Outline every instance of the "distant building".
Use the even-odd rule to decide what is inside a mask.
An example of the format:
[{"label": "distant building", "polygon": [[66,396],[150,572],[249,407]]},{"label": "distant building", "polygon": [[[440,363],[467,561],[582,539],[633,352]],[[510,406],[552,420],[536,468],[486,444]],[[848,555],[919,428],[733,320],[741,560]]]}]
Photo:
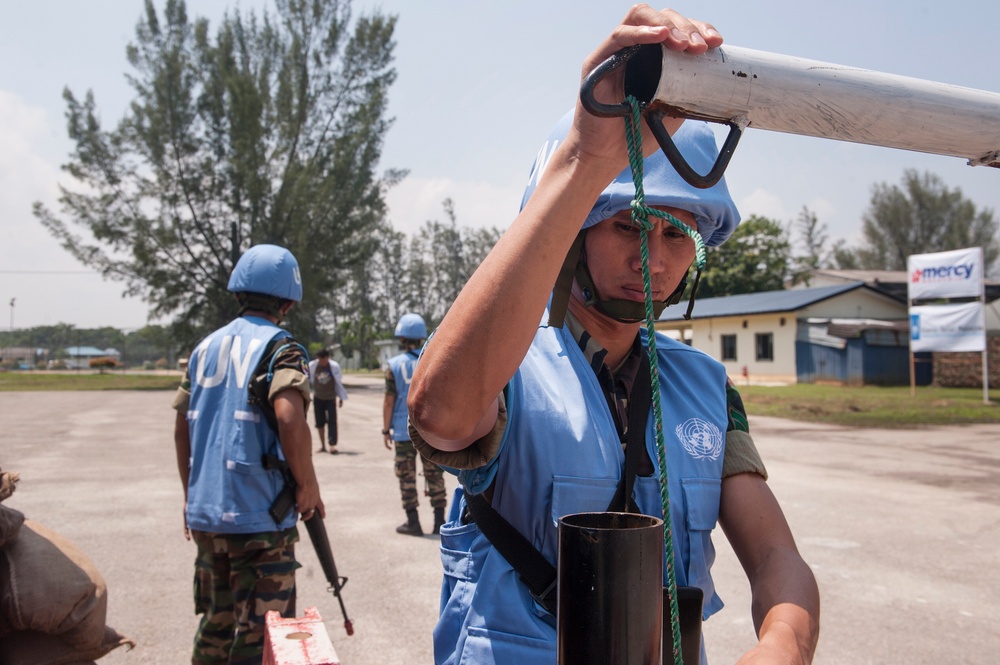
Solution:
[{"label": "distant building", "polygon": [[[953,387],[980,387],[982,383],[982,358],[979,352],[952,353],[948,352],[917,354],[915,370],[917,384],[922,385],[932,375],[934,385]],[[860,280],[870,287],[907,302],[909,275],[904,271],[818,269],[810,272],[809,283],[812,287],[830,286]],[[1000,308],[996,305],[1000,299],[1000,280],[986,279],[984,284],[985,298],[985,321],[987,336],[988,375],[991,388],[1000,388]],[[804,288],[800,285],[792,288]]]},{"label": "distant building", "polygon": [[680,305],[665,309],[655,327],[721,361],[733,382],[773,383],[826,382],[858,385],[863,384],[905,385],[909,383],[909,329],[906,303],[858,281],[831,286],[773,291],[697,300],[690,321],[683,318],[685,307]]},{"label": "distant building", "polygon": [[67,369],[80,369],[89,368],[89,363],[91,359],[102,357],[110,357],[119,360],[121,355],[119,351],[113,348],[101,349],[90,346],[73,346],[65,348],[64,352],[67,357],[64,361]]},{"label": "distant building", "polygon": [[402,346],[397,338],[392,339],[376,340],[374,344],[377,350],[380,367],[383,371],[389,368],[388,362],[391,358],[403,352]]},{"label": "distant building", "polygon": [[[786,285],[787,288],[796,289],[839,285],[860,281],[874,289],[895,297],[905,303],[907,302],[909,274],[905,271],[816,269],[811,271],[808,280],[808,284]],[[995,303],[1000,297],[1000,281],[986,279],[984,286],[986,302],[986,331],[1000,331],[1000,313]]]},{"label": "distant building", "polygon": [[795,284],[785,283],[787,289],[801,289],[843,285],[848,283],[861,282],[872,288],[897,298],[905,303],[907,296],[907,271],[865,270],[813,269],[802,282]]},{"label": "distant building", "polygon": [[31,369],[35,367],[36,363],[44,361],[48,353],[47,349],[32,347],[8,346],[10,347],[0,347],[0,364],[7,366],[16,363],[18,369]]}]

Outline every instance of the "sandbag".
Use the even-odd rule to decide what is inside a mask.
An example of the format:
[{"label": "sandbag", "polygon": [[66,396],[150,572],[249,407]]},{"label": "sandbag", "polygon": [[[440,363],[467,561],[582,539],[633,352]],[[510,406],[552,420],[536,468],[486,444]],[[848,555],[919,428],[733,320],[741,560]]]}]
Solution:
[{"label": "sandbag", "polygon": [[0,551],[17,539],[21,526],[24,521],[24,515],[20,511],[1,505],[0,506]]},{"label": "sandbag", "polygon": [[[66,539],[38,522],[29,519],[24,521],[17,539],[0,552],[0,611],[4,616],[4,631],[33,631],[58,637],[75,650],[86,651],[100,648],[104,640],[107,600],[105,581],[86,555]],[[11,636],[3,636],[4,652]]]},{"label": "sandbag", "polygon": [[100,644],[94,648],[83,650],[75,649],[57,637],[33,631],[22,631],[3,638],[0,650],[0,665],[80,665],[97,660],[119,646],[126,645],[131,649],[134,643],[108,626],[104,631]]}]

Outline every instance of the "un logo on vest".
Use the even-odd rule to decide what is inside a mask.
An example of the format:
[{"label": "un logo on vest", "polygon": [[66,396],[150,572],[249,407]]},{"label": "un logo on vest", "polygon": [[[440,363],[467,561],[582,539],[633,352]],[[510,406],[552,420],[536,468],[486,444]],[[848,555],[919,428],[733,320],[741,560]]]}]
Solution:
[{"label": "un logo on vest", "polygon": [[718,427],[711,423],[698,418],[692,418],[675,428],[675,432],[687,452],[695,459],[702,459],[717,460],[722,451],[723,445],[723,436]]}]

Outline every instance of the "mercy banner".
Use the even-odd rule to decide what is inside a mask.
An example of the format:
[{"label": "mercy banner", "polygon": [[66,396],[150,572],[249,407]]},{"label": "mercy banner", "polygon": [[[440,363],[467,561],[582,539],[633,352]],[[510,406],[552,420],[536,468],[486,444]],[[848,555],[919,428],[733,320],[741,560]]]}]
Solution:
[{"label": "mercy banner", "polygon": [[983,293],[983,252],[981,247],[970,248],[929,254],[912,255],[908,257],[908,301],[942,298],[980,297]]}]

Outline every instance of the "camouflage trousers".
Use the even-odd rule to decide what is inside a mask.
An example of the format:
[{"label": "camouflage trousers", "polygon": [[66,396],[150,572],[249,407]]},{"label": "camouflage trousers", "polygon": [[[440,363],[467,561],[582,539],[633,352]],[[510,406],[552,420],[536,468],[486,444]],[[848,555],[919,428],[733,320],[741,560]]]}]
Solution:
[{"label": "camouflage trousers", "polygon": [[395,447],[395,473],[399,481],[403,510],[415,509],[418,505],[416,458],[421,458],[425,483],[424,495],[429,497],[431,506],[437,508],[444,508],[447,504],[447,499],[442,470],[439,466],[418,455],[411,441],[394,441]]},{"label": "camouflage trousers", "polygon": [[192,530],[191,535],[197,546],[194,582],[195,613],[202,616],[194,641],[192,664],[211,663],[221,665],[259,665],[262,659],[265,621],[265,613],[270,610],[278,611],[283,617],[295,616],[295,571],[300,565],[294,559],[294,544],[298,539],[297,527],[283,531],[252,534],[215,534]]}]

